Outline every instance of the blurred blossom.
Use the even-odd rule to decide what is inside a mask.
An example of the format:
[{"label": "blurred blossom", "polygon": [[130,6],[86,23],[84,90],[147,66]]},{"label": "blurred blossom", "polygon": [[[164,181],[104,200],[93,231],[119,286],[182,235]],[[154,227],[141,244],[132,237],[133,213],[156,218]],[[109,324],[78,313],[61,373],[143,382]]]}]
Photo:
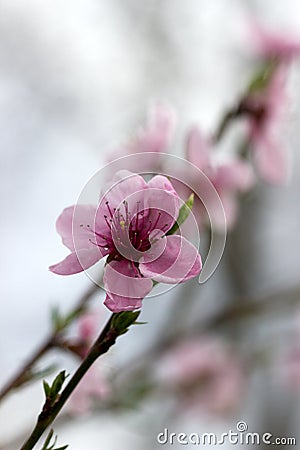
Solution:
[{"label": "blurred blossom", "polygon": [[133,139],[119,148],[110,156],[109,161],[118,158],[129,155],[133,155],[139,153],[144,153],[143,157],[137,159],[133,158],[129,163],[131,167],[125,167],[136,173],[145,171],[154,173],[162,171],[161,164],[160,153],[164,153],[168,151],[173,138],[176,122],[176,115],[174,110],[169,106],[163,103],[155,103],[149,110],[145,127],[140,127]]},{"label": "blurred blossom", "polygon": [[96,337],[97,331],[99,328],[99,321],[97,316],[99,315],[91,313],[86,313],[85,315],[80,318],[78,325],[78,332],[79,338],[85,341],[90,342]]},{"label": "blurred blossom", "polygon": [[300,34],[298,37],[272,31],[268,30],[256,21],[251,21],[251,36],[256,52],[263,58],[277,59],[283,62],[290,62],[294,58],[300,56]]},{"label": "blurred blossom", "polygon": [[296,347],[291,350],[283,362],[284,372],[284,378],[287,383],[288,386],[294,388],[300,389],[300,344],[296,349]]},{"label": "blurred blossom", "polygon": [[255,162],[259,173],[264,181],[277,184],[285,182],[289,173],[289,156],[284,143],[284,126],[287,122],[288,106],[288,100],[286,86],[289,67],[292,60],[300,56],[300,36],[294,37],[281,33],[272,32],[264,28],[256,21],[251,21],[251,37],[257,54],[263,61],[266,69],[255,89],[251,89],[241,105],[242,109],[247,114],[249,134],[249,140],[253,147]]},{"label": "blurred blossom", "polygon": [[232,350],[220,340],[214,337],[207,336],[205,337],[183,341],[175,347],[162,359],[159,371],[159,376],[170,390],[175,394],[177,406],[181,412],[190,412],[194,414],[225,414],[231,412],[238,407],[245,385],[245,379],[241,363]]},{"label": "blurred blossom", "polygon": [[68,401],[68,409],[71,414],[84,414],[88,413],[91,409],[95,400],[105,400],[110,394],[110,389],[108,384],[100,368],[98,363],[96,362],[89,370],[79,384],[70,397]]},{"label": "blurred blossom", "polygon": [[[194,127],[189,132],[187,136],[186,158],[207,176],[215,188],[221,199],[225,213],[227,225],[228,228],[232,228],[236,221],[238,213],[238,194],[247,191],[254,185],[254,175],[251,166],[245,161],[237,156],[229,156],[225,159],[221,159],[219,155],[216,153],[211,140],[203,135],[202,131],[198,128]],[[198,223],[202,223],[204,216],[204,208],[200,200],[196,198],[193,210]],[[218,226],[222,227],[223,222],[221,217],[219,217],[219,210],[213,208],[214,202],[207,200],[210,206],[209,211],[211,215],[211,220]],[[202,183],[200,176],[198,182]]]},{"label": "blurred blossom", "polygon": [[285,346],[284,351],[280,355],[277,362],[278,371],[280,376],[280,378],[284,385],[292,389],[300,390],[300,327],[298,323],[292,339],[293,340],[288,340],[289,344]]},{"label": "blurred blossom", "polygon": [[173,226],[178,216],[180,205],[180,200],[170,181],[165,177],[160,175],[153,177],[148,183],[140,176],[127,171],[121,171],[116,174],[111,187],[105,192],[98,205],[77,205],[65,209],[57,220],[57,231],[61,235],[63,243],[72,251],[64,260],[50,267],[51,272],[61,275],[76,274],[92,266],[102,258],[108,256],[103,278],[106,295],[105,305],[113,312],[140,309],[144,298],[152,289],[154,281],[175,284],[186,281],[200,273],[202,265],[198,250],[182,236],[166,234]]},{"label": "blurred blossom", "polygon": [[273,70],[267,83],[261,88],[253,91],[248,94],[242,102],[241,107],[247,115],[247,122],[248,126],[249,140],[253,148],[254,158],[259,174],[264,181],[271,183],[281,183],[287,180],[289,165],[289,155],[284,143],[284,126],[288,108],[288,100],[286,90],[287,69],[286,66],[276,66]]}]

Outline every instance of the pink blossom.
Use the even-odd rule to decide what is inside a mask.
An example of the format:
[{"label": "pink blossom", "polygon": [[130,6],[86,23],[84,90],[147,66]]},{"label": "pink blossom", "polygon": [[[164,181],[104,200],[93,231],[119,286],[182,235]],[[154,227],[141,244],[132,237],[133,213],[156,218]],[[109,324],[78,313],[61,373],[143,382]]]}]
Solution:
[{"label": "pink blossom", "polygon": [[218,339],[207,336],[200,338],[187,340],[180,343],[168,353],[162,362],[161,376],[176,395],[180,409],[188,412],[217,413],[222,414],[231,411],[237,407],[242,393],[244,389],[244,376],[242,367],[240,362],[231,349]]},{"label": "pink blossom", "polygon": [[135,137],[129,142],[114,152],[110,160],[118,158],[122,156],[139,154],[140,153],[144,153],[143,157],[132,159],[127,163],[127,168],[134,172],[148,171],[149,172],[159,172],[161,167],[160,153],[167,152],[173,137],[176,121],[176,115],[173,109],[162,103],[155,103],[149,110],[145,127],[140,127]]},{"label": "pink blossom", "polygon": [[300,387],[300,345],[296,345],[285,356],[280,362],[281,370],[285,384],[287,384],[289,387],[299,389]]},{"label": "pink blossom", "polygon": [[68,406],[70,413],[76,415],[80,415],[88,413],[90,410],[94,401],[98,399],[100,400],[104,400],[108,397],[110,393],[110,389],[102,373],[99,369],[98,364],[92,366],[81,381],[70,397],[68,401]]},{"label": "pink blossom", "polygon": [[297,37],[289,35],[268,30],[260,25],[257,21],[252,21],[251,30],[251,36],[254,42],[256,50],[262,58],[274,58],[286,62],[290,62],[292,59],[300,56],[300,36]]},{"label": "pink blossom", "polygon": [[111,311],[116,312],[141,308],[143,299],[151,290],[153,286],[152,280],[173,284],[181,283],[197,275],[201,269],[201,258],[196,248],[182,236],[174,235],[166,235],[178,217],[180,200],[170,181],[164,176],[157,175],[147,183],[141,176],[125,171],[121,171],[116,174],[111,187],[102,197],[98,205],[77,205],[65,209],[57,221],[57,230],[63,242],[72,252],[62,261],[50,267],[52,272],[62,275],[75,274],[89,268],[102,258],[108,256],[107,263],[104,272],[104,286],[107,294],[105,304]]},{"label": "pink blossom", "polygon": [[[225,213],[227,225],[230,229],[233,226],[237,218],[238,206],[238,194],[248,190],[254,185],[254,178],[252,170],[248,163],[237,157],[228,157],[225,161],[220,160],[214,152],[213,145],[210,139],[204,136],[198,127],[194,127],[189,132],[187,138],[186,157],[188,161],[192,163],[206,175],[214,186],[222,202]],[[212,220],[217,226],[223,224],[223,218],[219,216],[219,210],[214,208],[215,202],[207,200],[210,206],[209,211]],[[203,208],[199,201],[196,201],[196,209],[199,221],[203,216]],[[199,184],[202,180],[199,176]]]},{"label": "pink blossom", "polygon": [[86,313],[79,319],[78,328],[78,332],[79,338],[85,341],[90,342],[95,338],[99,327],[98,325],[99,325],[98,315],[93,313]]},{"label": "pink blossom", "polygon": [[286,67],[282,66],[275,69],[270,79],[268,84],[264,89],[252,92],[247,96],[242,105],[247,115],[249,139],[253,147],[254,157],[258,171],[263,180],[270,183],[282,183],[288,178],[288,153],[282,141],[283,125],[287,107],[287,99],[285,86],[286,80]]}]

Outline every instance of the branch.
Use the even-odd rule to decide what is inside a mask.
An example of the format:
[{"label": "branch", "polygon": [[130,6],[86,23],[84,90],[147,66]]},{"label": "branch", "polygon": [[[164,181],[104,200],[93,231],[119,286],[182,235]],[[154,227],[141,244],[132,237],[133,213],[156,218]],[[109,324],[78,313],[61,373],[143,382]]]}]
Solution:
[{"label": "branch", "polygon": [[[60,340],[62,332],[67,326],[54,330],[50,335],[37,349],[32,355],[10,380],[6,383],[0,391],[0,403],[11,391],[21,387],[31,379],[31,371],[34,366],[47,352],[53,348],[60,348]],[[83,296],[79,300],[74,308],[67,315],[70,319],[68,322],[68,326],[83,312],[86,307],[86,305],[96,291],[98,287],[96,284],[92,284]]]},{"label": "branch", "polygon": [[[36,425],[27,441],[22,445],[21,450],[30,450],[33,448],[49,425],[51,425],[72,393],[89,369],[98,358],[109,350],[115,343],[117,338],[128,331],[129,327],[136,322],[137,318],[141,312],[137,312],[127,311],[129,312],[113,313],[107,323],[89,352],[60,395],[56,392],[57,397],[53,399],[50,390],[42,410],[38,418]],[[61,373],[57,378],[61,378]],[[65,379],[64,373],[62,380]]]}]

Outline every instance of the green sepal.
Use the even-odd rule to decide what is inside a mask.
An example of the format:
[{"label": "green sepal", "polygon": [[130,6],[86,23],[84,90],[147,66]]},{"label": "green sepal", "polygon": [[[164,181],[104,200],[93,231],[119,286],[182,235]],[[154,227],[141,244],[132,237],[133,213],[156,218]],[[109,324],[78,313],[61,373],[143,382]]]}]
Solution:
[{"label": "green sepal", "polygon": [[119,335],[121,335],[127,332],[130,326],[134,324],[139,316],[140,315],[140,311],[122,311],[124,312],[117,313],[113,316],[111,326],[111,328],[115,330],[115,332]]},{"label": "green sepal", "polygon": [[192,209],[194,202],[194,194],[192,193],[185,203],[182,205],[179,211],[178,217],[172,228],[165,234],[170,235],[174,234],[185,221],[188,217]]}]

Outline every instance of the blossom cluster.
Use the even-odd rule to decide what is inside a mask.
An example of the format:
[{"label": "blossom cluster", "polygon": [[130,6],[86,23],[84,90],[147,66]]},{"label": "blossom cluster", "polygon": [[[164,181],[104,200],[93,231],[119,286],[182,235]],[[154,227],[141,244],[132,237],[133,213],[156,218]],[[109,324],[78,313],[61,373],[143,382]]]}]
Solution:
[{"label": "blossom cluster", "polygon": [[[204,180],[208,180],[221,201],[228,229],[232,229],[238,218],[240,197],[252,189],[259,179],[272,184],[278,184],[286,181],[289,171],[289,159],[282,132],[288,113],[287,79],[291,62],[300,55],[300,42],[268,33],[255,24],[254,31],[257,59],[259,68],[245,92],[228,113],[215,133],[204,131],[200,125],[190,126],[183,138],[182,159],[198,170],[187,175],[185,165],[175,172],[174,180],[167,177],[169,160],[163,158],[173,147],[176,125],[176,112],[169,106],[160,102],[151,107],[145,126],[140,128],[134,138],[114,151],[108,158],[109,163],[118,158],[126,157],[126,169],[113,174],[113,178],[100,195],[98,204],[92,205],[79,204],[66,208],[58,218],[56,226],[64,244],[71,252],[64,260],[49,267],[52,272],[61,275],[75,274],[88,269],[102,259],[106,258],[103,281],[106,295],[104,305],[114,313],[140,309],[144,298],[150,293],[156,283],[175,284],[185,282],[198,275],[203,267],[199,250],[179,232],[171,233],[178,220],[181,206],[189,197],[193,189],[183,181],[188,177],[193,178],[192,183],[200,191],[206,191]],[[219,340],[208,336],[184,341],[175,346],[158,362],[167,369],[161,380],[165,387],[176,393],[179,409],[198,409],[221,413],[234,409],[244,389],[244,376],[242,362]],[[207,211],[211,222],[222,231],[223,219],[210,194],[206,192],[206,205],[196,195],[192,213],[201,231],[208,223]],[[242,145],[230,154],[222,154],[220,142],[227,127],[233,120],[244,123],[244,132]],[[87,397],[105,395],[105,384],[100,384],[96,374],[92,371],[82,389],[77,391],[77,404],[80,410],[87,409]],[[86,326],[83,318],[80,335],[84,337],[91,326]],[[150,179],[140,174],[151,173]],[[89,330],[87,342],[91,342]]]}]

